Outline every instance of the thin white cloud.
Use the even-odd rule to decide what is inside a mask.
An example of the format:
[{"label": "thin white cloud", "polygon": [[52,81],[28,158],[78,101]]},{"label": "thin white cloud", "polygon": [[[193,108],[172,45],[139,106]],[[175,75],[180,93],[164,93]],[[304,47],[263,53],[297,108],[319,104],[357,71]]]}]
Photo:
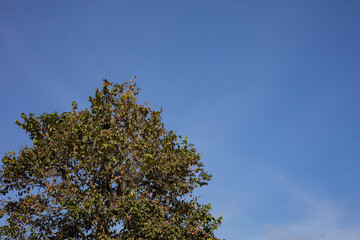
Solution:
[{"label": "thin white cloud", "polygon": [[222,209],[214,210],[214,215],[217,216],[221,216],[225,218],[226,220],[239,215],[245,209],[245,205],[240,201],[231,201],[225,205]]},{"label": "thin white cloud", "polygon": [[346,227],[342,226],[339,222],[335,221],[331,223],[325,220],[321,219],[309,219],[295,223],[290,223],[286,225],[275,225],[267,224],[268,231],[260,236],[252,240],[360,240],[360,225],[356,226]]},{"label": "thin white cloud", "polygon": [[59,99],[64,107],[69,108],[70,104],[71,104],[72,100],[69,96],[69,91],[65,91],[64,87],[62,86],[57,82],[53,80],[52,80],[48,82],[52,85],[49,86],[54,93]]},{"label": "thin white cloud", "polygon": [[249,164],[256,169],[264,173],[269,177],[276,180],[279,184],[281,184],[288,193],[300,203],[306,217],[301,219],[295,220],[291,222],[281,224],[268,223],[264,223],[267,230],[259,236],[251,240],[360,240],[360,223],[358,223],[351,225],[342,221],[342,208],[332,201],[333,200],[323,198],[306,190],[299,185],[292,182],[284,176],[272,169],[263,166],[259,166],[248,163]]}]

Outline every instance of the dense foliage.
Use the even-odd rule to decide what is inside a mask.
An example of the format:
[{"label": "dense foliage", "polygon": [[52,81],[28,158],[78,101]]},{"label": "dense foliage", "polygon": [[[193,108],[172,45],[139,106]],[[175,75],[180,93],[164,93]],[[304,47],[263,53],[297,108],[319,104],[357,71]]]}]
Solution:
[{"label": "dense foliage", "polygon": [[0,191],[2,195],[0,215],[6,222],[0,229],[1,239],[215,239],[214,231],[221,223],[221,218],[214,218],[210,213],[210,205],[200,205],[196,196],[191,195],[195,188],[206,185],[212,176],[204,171],[200,156],[192,145],[172,131],[167,131],[161,120],[161,111],[154,110],[146,105],[138,104],[137,97],[139,90],[133,80],[122,84],[111,83],[104,79],[102,90],[96,89],[95,95],[89,98],[91,105],[90,109],[78,110],[75,101],[71,112],[36,115],[32,114],[22,114],[22,122],[15,122],[28,133],[33,145],[23,147],[17,152],[10,152],[3,157],[0,173]]}]

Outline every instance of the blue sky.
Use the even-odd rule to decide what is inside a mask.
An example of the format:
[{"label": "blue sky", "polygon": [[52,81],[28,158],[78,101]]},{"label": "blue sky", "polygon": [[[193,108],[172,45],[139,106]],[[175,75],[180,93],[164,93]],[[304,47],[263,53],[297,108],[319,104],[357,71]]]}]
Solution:
[{"label": "blue sky", "polygon": [[224,221],[218,232],[219,237],[228,239],[253,240],[360,240],[360,112],[359,108],[360,68],[360,3],[356,1],[305,1],[249,1],[177,0],[89,1],[2,1],[0,9],[0,77],[1,87],[0,152],[4,153],[28,143],[27,137],[14,123],[22,111],[38,113],[70,110],[72,100],[78,101],[80,109],[89,106],[87,99],[101,83],[103,78],[116,82],[128,80],[130,75],[138,75],[138,85],[142,88],[141,99],[163,109],[163,117],[166,128],[188,137],[202,155],[207,170],[214,175],[209,186],[198,191],[203,203],[212,203],[214,215],[224,215]]}]

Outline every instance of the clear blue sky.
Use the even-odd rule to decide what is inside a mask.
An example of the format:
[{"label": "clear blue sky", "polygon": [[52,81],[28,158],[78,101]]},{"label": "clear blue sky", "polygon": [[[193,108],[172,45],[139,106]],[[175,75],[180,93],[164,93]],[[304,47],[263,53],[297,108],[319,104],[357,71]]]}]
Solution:
[{"label": "clear blue sky", "polygon": [[81,109],[88,106],[87,99],[101,83],[102,78],[117,82],[128,80],[130,75],[137,75],[142,92],[141,99],[164,109],[163,116],[166,127],[188,138],[202,154],[207,170],[215,176],[209,186],[198,192],[202,197],[200,201],[212,203],[215,215],[224,215],[224,222],[218,233],[221,238],[240,240],[360,240],[360,234],[360,49],[360,1],[322,1],[318,0],[280,1],[146,0],[116,1],[20,1],[1,1],[0,14],[0,45],[1,117],[0,121],[1,135],[0,150],[1,154],[27,143],[27,137],[14,123],[22,111],[38,113],[70,110],[71,101],[77,100]]}]

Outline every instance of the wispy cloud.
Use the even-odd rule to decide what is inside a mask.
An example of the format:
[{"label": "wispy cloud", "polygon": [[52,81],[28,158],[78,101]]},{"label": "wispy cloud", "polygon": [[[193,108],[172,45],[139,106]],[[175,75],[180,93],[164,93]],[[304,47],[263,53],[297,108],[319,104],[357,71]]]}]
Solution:
[{"label": "wispy cloud", "polygon": [[305,189],[298,184],[291,181],[283,175],[273,169],[262,166],[250,165],[265,174],[269,177],[277,180],[278,184],[282,185],[289,195],[301,204],[302,210],[306,217],[281,224],[269,222],[264,224],[267,231],[252,239],[253,240],[360,240],[360,223],[351,224],[342,220],[343,215],[343,211],[342,207],[331,199],[324,198]]},{"label": "wispy cloud", "polygon": [[49,86],[51,90],[54,94],[54,95],[58,97],[61,102],[62,106],[68,108],[71,103],[72,100],[70,96],[69,95],[70,90],[65,90],[63,86],[62,86],[57,82],[55,80],[51,80],[50,82],[49,80]]},{"label": "wispy cloud", "polygon": [[[335,219],[332,219],[332,216],[326,216],[324,215],[322,219],[309,219],[302,221],[291,223],[284,225],[278,225],[266,224],[267,229],[268,231],[260,236],[252,240],[326,240],[360,240],[360,225],[354,226],[344,226]],[[325,218],[330,217],[330,220]]]}]

